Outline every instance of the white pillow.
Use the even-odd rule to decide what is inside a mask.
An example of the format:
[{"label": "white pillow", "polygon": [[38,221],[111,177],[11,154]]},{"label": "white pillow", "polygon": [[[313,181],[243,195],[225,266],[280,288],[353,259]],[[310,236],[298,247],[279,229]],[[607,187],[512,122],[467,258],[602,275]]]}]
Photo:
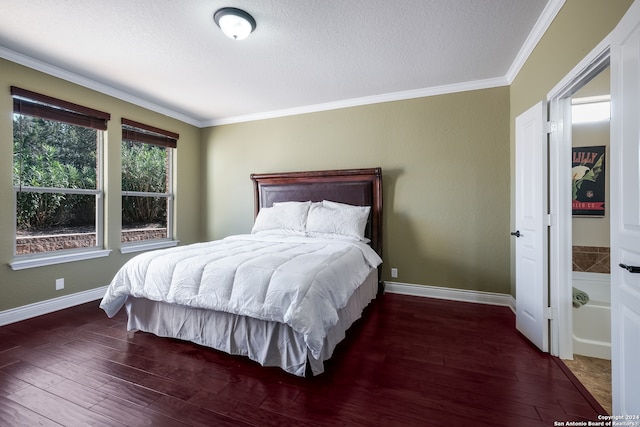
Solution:
[{"label": "white pillow", "polygon": [[281,232],[287,234],[296,233],[304,235],[307,216],[311,202],[287,202],[285,203],[276,203],[273,207],[265,208],[261,208],[255,220],[252,230],[252,234],[268,231]]},{"label": "white pillow", "polygon": [[336,202],[327,200],[324,200],[321,202],[323,206],[330,208],[337,209],[348,209],[352,208],[358,209],[362,209],[367,211],[368,214],[370,207],[366,206],[357,206],[349,204]]},{"label": "white pillow", "polygon": [[355,206],[339,203],[327,201],[323,201],[322,204],[315,204],[310,207],[307,218],[306,231],[308,236],[313,237],[331,237],[332,233],[336,237],[353,239],[361,241],[366,241],[364,234],[369,214],[370,207],[366,206]]},{"label": "white pillow", "polygon": [[310,201],[298,202],[300,201],[286,201],[284,202],[275,202],[274,201],[273,206],[277,207],[278,206],[287,206],[294,207],[298,206],[302,209],[308,209],[311,203]]}]

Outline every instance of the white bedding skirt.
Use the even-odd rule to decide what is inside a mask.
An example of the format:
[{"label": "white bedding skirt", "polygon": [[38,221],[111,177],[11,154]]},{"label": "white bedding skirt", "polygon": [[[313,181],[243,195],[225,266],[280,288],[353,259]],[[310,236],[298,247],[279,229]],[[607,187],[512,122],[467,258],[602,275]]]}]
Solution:
[{"label": "white bedding skirt", "polygon": [[373,268],[361,286],[357,288],[345,307],[338,311],[339,322],[329,330],[325,338],[320,359],[315,359],[308,351],[302,335],[283,323],[259,320],[254,318],[209,310],[182,306],[139,298],[129,297],[125,304],[128,315],[128,330],[138,330],[152,333],[158,336],[176,338],[192,342],[219,350],[229,354],[246,356],[264,366],[278,366],[287,372],[305,377],[308,359],[313,376],[324,372],[324,361],[330,358],[336,346],[345,336],[346,331],[362,314],[363,309],[375,298],[378,290],[378,270]]}]

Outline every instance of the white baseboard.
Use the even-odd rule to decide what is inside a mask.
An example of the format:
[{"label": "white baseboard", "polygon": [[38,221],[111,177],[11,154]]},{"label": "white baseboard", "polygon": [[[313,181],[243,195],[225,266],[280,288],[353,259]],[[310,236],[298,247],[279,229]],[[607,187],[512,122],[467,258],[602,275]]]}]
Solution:
[{"label": "white baseboard", "polygon": [[[505,294],[440,287],[392,282],[385,282],[385,292],[407,295],[486,304],[509,307],[515,314],[515,299],[510,294]],[[101,287],[19,307],[0,312],[0,326],[13,323],[100,299],[104,296],[107,286]]]},{"label": "white baseboard", "polygon": [[0,312],[0,326],[9,324],[57,311],[96,300],[101,299],[106,292],[107,286],[97,288],[72,294],[11,309]]},{"label": "white baseboard", "polygon": [[392,282],[385,282],[385,292],[392,293],[415,296],[476,303],[501,306],[508,306],[515,314],[515,300],[513,296],[509,294],[505,294],[488,292],[449,288],[424,285],[420,285]]}]

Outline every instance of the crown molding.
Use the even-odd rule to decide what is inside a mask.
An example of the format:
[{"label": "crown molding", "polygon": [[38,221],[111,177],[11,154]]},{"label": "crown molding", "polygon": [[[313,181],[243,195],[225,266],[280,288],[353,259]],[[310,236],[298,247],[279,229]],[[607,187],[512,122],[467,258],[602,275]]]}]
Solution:
[{"label": "crown molding", "polygon": [[198,120],[126,92],[66,70],[33,58],[4,47],[0,45],[0,57],[10,61],[44,73],[96,91],[101,93],[164,115],[201,128],[201,124]]},{"label": "crown molding", "polygon": [[503,77],[473,81],[441,86],[369,96],[313,105],[292,108],[260,113],[223,118],[203,122],[203,127],[215,126],[268,119],[346,108],[360,106],[411,99],[476,90],[506,86],[510,83]]},{"label": "crown molding", "polygon": [[550,0],[541,14],[529,35],[525,41],[508,71],[505,77],[509,85],[513,82],[523,66],[557,15],[564,4],[566,0]]},{"label": "crown molding", "polygon": [[510,83],[505,77],[501,77],[419,89],[356,98],[332,102],[252,114],[207,120],[198,120],[123,91],[33,58],[28,56],[0,46],[0,57],[18,64],[96,91],[181,121],[200,128],[290,116],[360,106],[447,94],[498,87],[506,86]]}]

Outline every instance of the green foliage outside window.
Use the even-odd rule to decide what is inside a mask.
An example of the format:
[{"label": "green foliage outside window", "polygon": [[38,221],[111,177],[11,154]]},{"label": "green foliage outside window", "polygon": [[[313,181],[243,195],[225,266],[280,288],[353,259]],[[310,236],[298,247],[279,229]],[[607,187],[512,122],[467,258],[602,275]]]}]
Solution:
[{"label": "green foliage outside window", "polygon": [[[122,191],[134,191],[152,193],[165,193],[167,189],[167,148],[138,142],[122,141]],[[123,225],[148,224],[166,224],[167,199],[163,197],[135,196],[124,196],[123,201]]]},{"label": "green foliage outside window", "polygon": [[[13,166],[13,185],[20,187],[43,187],[69,189],[96,189],[96,147],[97,135],[95,130],[29,116],[14,115],[13,126],[14,145]],[[19,191],[17,198],[17,224],[19,230],[64,226],[86,225],[95,222],[95,202],[86,196],[57,193],[36,193]]]},{"label": "green foliage outside window", "polygon": [[[13,121],[14,151],[13,160],[13,184],[17,187],[42,187],[68,189],[97,189],[97,130],[35,117],[15,114]],[[27,231],[60,227],[95,226],[95,197],[75,194],[17,191],[17,226],[19,230]],[[122,190],[165,193],[167,188],[167,148],[152,145],[126,141],[122,142]],[[123,225],[146,224],[166,224],[167,199],[162,197],[128,197],[123,197]]]}]

